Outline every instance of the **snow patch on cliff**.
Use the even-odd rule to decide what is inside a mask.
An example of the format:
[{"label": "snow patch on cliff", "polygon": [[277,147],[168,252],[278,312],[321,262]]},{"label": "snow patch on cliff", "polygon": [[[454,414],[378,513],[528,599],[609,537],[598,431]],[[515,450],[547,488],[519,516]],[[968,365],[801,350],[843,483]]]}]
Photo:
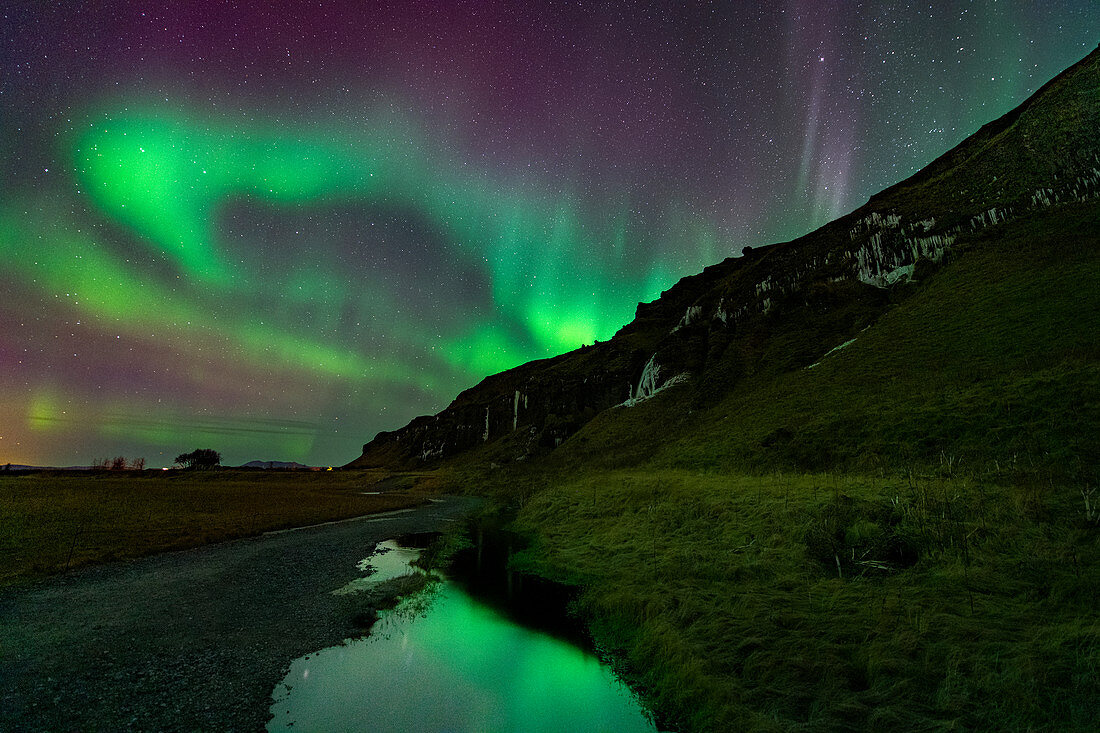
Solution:
[{"label": "snow patch on cliff", "polygon": [[654,354],[647,363],[643,370],[637,390],[633,392],[631,397],[617,407],[632,407],[643,401],[668,388],[688,381],[689,377],[686,373],[677,374],[662,382],[660,380],[661,367],[656,360],[656,354]]},{"label": "snow patch on cliff", "polygon": [[425,442],[422,447],[420,459],[426,461],[436,458],[440,458],[443,456],[445,444],[443,442],[433,446],[429,443]]},{"label": "snow patch on cliff", "polygon": [[656,359],[656,354],[653,354],[643,369],[635,395],[635,399],[644,398],[656,392],[660,385],[658,381],[661,369],[659,364]]},{"label": "snow patch on cliff", "polygon": [[[953,245],[960,230],[958,226],[943,233],[927,234],[935,225],[934,218],[917,221],[909,227],[900,225],[900,218],[889,216],[885,218],[869,215],[849,231],[853,241],[865,233],[870,233],[863,245],[854,251],[846,253],[850,259],[854,260],[856,277],[862,282],[881,288],[912,279],[915,262],[922,257],[938,262],[942,259],[945,251]],[[984,214],[987,221],[1004,221],[1005,211],[992,210]],[[910,229],[918,231],[928,236],[907,236]]]},{"label": "snow patch on cliff", "polygon": [[681,373],[670,378],[654,391],[643,396],[634,397],[623,402],[615,407],[632,407],[642,402],[671,387],[685,383],[691,379],[687,373]]},{"label": "snow patch on cliff", "polygon": [[816,367],[826,358],[834,353],[839,351],[849,346],[858,339],[853,338],[835,347],[821,357],[822,358],[818,361],[804,368],[808,370]]},{"label": "snow patch on cliff", "polygon": [[698,320],[702,313],[702,306],[695,305],[688,307],[685,314],[674,328],[670,332],[670,334],[678,331],[682,328],[689,326],[693,323]]}]

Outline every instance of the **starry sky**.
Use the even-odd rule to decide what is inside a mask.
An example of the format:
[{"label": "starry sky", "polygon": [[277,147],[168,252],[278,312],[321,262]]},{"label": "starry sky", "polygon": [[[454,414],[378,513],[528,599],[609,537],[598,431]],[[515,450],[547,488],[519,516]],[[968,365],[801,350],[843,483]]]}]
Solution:
[{"label": "starry sky", "polygon": [[751,246],[792,239],[862,204],[869,195],[917,170],[1092,50],[1100,39],[1100,3],[1090,0],[663,2],[342,1],[322,2],[105,2],[14,0],[0,12],[0,463],[74,465],[111,455],[142,456],[154,467],[201,446],[218,449],[228,465],[256,459],[339,465],[353,459],[376,432],[441,409],[459,392],[490,373],[610,337],[635,310],[684,276]]}]

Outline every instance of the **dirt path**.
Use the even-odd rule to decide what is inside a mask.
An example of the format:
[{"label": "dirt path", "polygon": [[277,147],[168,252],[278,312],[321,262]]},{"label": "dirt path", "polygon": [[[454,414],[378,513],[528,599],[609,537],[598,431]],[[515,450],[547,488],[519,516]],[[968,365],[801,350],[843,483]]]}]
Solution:
[{"label": "dirt path", "polygon": [[477,500],[450,497],[421,508],[378,517],[287,532],[80,570],[26,586],[0,590],[0,731],[63,730],[253,731],[265,727],[274,686],[282,680],[293,659],[356,635],[345,602],[330,593],[361,574],[355,564],[369,554],[377,542],[402,534],[440,530],[476,506]]}]

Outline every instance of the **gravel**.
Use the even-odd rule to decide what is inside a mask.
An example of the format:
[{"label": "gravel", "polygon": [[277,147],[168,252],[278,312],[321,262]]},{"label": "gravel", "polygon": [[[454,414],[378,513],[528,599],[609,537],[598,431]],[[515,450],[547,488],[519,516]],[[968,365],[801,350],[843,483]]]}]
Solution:
[{"label": "gravel", "polygon": [[263,730],[269,717],[273,689],[284,679],[292,660],[358,635],[349,599],[331,594],[361,574],[356,566],[380,541],[405,534],[441,530],[478,506],[476,498],[444,497],[420,508],[280,533],[74,571],[31,584],[0,590],[0,731],[72,730],[241,731]]}]

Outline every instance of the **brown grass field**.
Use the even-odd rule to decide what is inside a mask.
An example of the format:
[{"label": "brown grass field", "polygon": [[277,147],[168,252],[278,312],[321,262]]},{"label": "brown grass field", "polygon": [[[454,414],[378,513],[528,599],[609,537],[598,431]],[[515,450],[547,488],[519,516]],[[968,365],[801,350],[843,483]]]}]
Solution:
[{"label": "brown grass field", "polygon": [[435,493],[426,477],[410,474],[396,476],[377,471],[336,472],[219,470],[206,472],[174,471],[80,473],[42,472],[0,477],[0,586],[59,572],[79,566],[193,547],[289,527],[307,525],[420,505]]}]

